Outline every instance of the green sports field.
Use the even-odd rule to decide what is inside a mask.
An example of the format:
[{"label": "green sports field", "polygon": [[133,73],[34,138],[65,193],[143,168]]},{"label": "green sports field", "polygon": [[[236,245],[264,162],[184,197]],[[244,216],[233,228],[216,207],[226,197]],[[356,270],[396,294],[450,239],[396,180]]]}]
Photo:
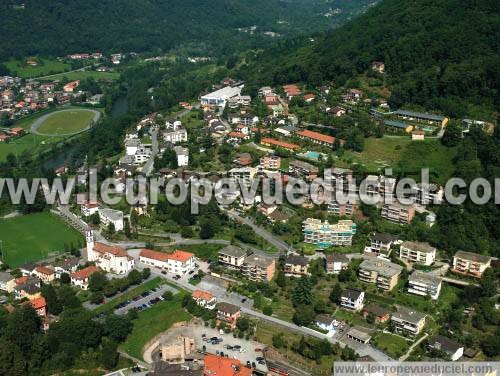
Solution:
[{"label": "green sports field", "polygon": [[24,263],[36,261],[46,258],[50,254],[64,252],[64,245],[77,245],[83,243],[83,237],[75,230],[69,227],[64,223],[54,214],[44,212],[6,219],[0,219],[0,244],[3,254],[3,259],[10,267],[16,267]]},{"label": "green sports field", "polygon": [[94,117],[95,113],[89,110],[80,109],[78,110],[63,110],[52,113],[45,118],[37,130],[42,134],[51,135],[68,135],[80,132],[87,128]]}]

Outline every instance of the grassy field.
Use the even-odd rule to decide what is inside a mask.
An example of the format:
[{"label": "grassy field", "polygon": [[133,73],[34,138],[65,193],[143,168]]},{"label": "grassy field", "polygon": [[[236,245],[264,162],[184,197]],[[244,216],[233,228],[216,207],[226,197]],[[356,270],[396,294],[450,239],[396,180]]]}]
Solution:
[{"label": "grassy field", "polygon": [[28,135],[18,138],[8,143],[0,143],[0,161],[4,161],[6,159],[7,155],[11,153],[17,156],[21,155],[24,151],[28,150],[31,152],[36,153],[41,152],[49,148],[51,144],[56,143],[64,139],[61,137],[53,137],[36,135],[32,134],[28,134]]},{"label": "grassy field", "polygon": [[120,348],[130,355],[139,359],[143,359],[143,349],[146,344],[157,335],[169,329],[176,322],[186,321],[191,319],[191,315],[186,312],[182,307],[182,294],[177,293],[171,301],[163,301],[146,310],[139,313],[138,318],[133,321],[134,326],[132,332]]},{"label": "grassy field", "polygon": [[408,341],[403,338],[399,336],[387,333],[380,333],[372,341],[376,347],[380,349],[386,353],[390,356],[396,359],[405,354],[409,347]]},{"label": "grassy field", "polygon": [[77,244],[83,241],[82,236],[77,232],[62,222],[56,215],[49,213],[38,213],[7,219],[0,219],[0,238],[4,255],[4,260],[10,267],[15,267],[27,262],[37,261],[46,257],[52,253],[59,253],[64,251],[64,244]]},{"label": "grassy field", "polygon": [[54,135],[58,135],[62,136],[77,133],[87,128],[95,115],[93,111],[81,109],[77,110],[65,110],[52,113],[46,118],[38,129],[39,133]]},{"label": "grassy field", "polygon": [[31,66],[26,64],[26,60],[12,60],[5,62],[5,66],[14,74],[14,73],[18,76],[24,78],[30,78],[43,76],[63,72],[70,69],[72,67],[68,64],[54,59],[38,59],[38,66]]},{"label": "grassy field", "polygon": [[120,296],[110,300],[93,311],[96,314],[107,312],[111,311],[116,305],[136,296],[141,294],[146,291],[150,290],[163,284],[164,280],[160,277],[156,277],[121,295]]},{"label": "grassy field", "polygon": [[109,72],[87,71],[75,71],[73,72],[67,72],[48,76],[43,79],[49,81],[66,79],[71,81],[80,80],[84,80],[88,78],[93,78],[96,80],[117,80],[121,75],[117,72]]}]

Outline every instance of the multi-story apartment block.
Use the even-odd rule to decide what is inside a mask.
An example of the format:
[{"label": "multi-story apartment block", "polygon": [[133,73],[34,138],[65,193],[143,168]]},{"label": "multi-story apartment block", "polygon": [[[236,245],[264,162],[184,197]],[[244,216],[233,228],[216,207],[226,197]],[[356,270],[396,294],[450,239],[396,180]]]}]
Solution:
[{"label": "multi-story apartment block", "polygon": [[291,255],[286,258],[284,269],[285,274],[289,276],[296,276],[309,275],[308,268],[309,261],[307,258],[297,255]]},{"label": "multi-story apartment block", "polygon": [[436,184],[423,183],[419,183],[412,187],[413,194],[412,195],[415,199],[415,203],[422,205],[427,205],[433,203],[438,204],[442,203],[444,191],[443,188]]},{"label": "multi-story apartment block", "polygon": [[369,196],[373,196],[377,194],[383,199],[387,194],[387,197],[393,197],[396,184],[396,178],[391,178],[384,176],[368,175],[365,180],[366,187],[363,193]]},{"label": "multi-story apartment block", "polygon": [[252,183],[252,181],[257,172],[257,169],[253,167],[242,167],[238,168],[234,168],[228,171],[228,176],[238,187],[238,181],[241,181],[245,186],[250,187]]},{"label": "multi-story apartment block", "polygon": [[491,258],[487,256],[469,252],[461,251],[457,251],[453,258],[453,262],[452,271],[463,274],[465,274],[480,278],[483,274],[486,269],[491,266]]},{"label": "multi-story apartment block", "polygon": [[404,241],[400,246],[400,250],[399,257],[404,260],[411,263],[417,263],[422,264],[428,266],[434,263],[436,256],[436,249],[429,244],[424,242],[420,242]]},{"label": "multi-story apartment block", "polygon": [[364,252],[366,255],[375,256],[383,258],[387,258],[390,256],[392,249],[392,245],[399,241],[396,239],[398,238],[393,235],[385,233],[379,233],[373,232],[369,237],[370,245],[365,247]]},{"label": "multi-story apartment block", "polygon": [[424,296],[430,296],[434,300],[438,299],[441,289],[442,279],[436,276],[416,270],[409,276],[408,287],[408,292],[414,294]]},{"label": "multi-story apartment block", "polygon": [[267,155],[260,158],[260,165],[262,169],[269,170],[276,170],[280,169],[281,165],[281,159],[279,156],[273,155]]},{"label": "multi-story apartment block", "polygon": [[361,311],[363,307],[364,297],[364,292],[356,289],[348,288],[342,292],[341,297],[341,307],[351,310],[357,311]]},{"label": "multi-story apartment block", "polygon": [[384,204],[382,207],[381,216],[386,219],[394,223],[402,224],[406,224],[410,223],[413,219],[415,215],[415,209],[414,205],[405,205],[395,202],[391,204]]},{"label": "multi-story apartment block", "polygon": [[342,216],[351,217],[355,214],[358,209],[359,203],[357,197],[344,203],[339,203],[336,198],[333,191],[328,201],[328,212],[338,216]]},{"label": "multi-story apartment block", "polygon": [[246,257],[241,268],[242,274],[247,278],[253,281],[269,281],[273,278],[275,271],[276,265],[275,259],[268,257],[262,256],[252,255],[247,257]]},{"label": "multi-story apartment block", "polygon": [[342,220],[335,224],[331,224],[327,221],[323,222],[320,219],[308,218],[303,221],[303,227],[304,241],[305,243],[314,244],[321,248],[326,248],[332,246],[348,246],[352,245],[352,238],[356,231],[356,224],[351,220]]},{"label": "multi-story apartment block", "polygon": [[412,336],[417,336],[423,328],[425,324],[426,315],[422,313],[406,307],[399,306],[397,310],[391,317],[391,321],[394,325],[396,331],[402,333],[406,333]]},{"label": "multi-story apartment block", "polygon": [[231,245],[229,245],[218,251],[218,261],[221,265],[235,269],[240,269],[242,266],[247,255],[247,252],[241,248]]},{"label": "multi-story apartment block", "polygon": [[339,274],[341,270],[344,270],[348,268],[349,264],[349,260],[347,256],[343,254],[338,253],[334,253],[332,254],[328,254],[325,256],[326,260],[326,270],[327,274]]},{"label": "multi-story apartment block", "polygon": [[294,160],[289,163],[289,174],[294,177],[300,179],[307,181],[311,181],[318,177],[318,168],[312,164],[302,161],[298,160]]},{"label": "multi-story apartment block", "polygon": [[403,269],[401,266],[381,259],[366,259],[360,264],[359,273],[359,279],[364,282],[376,284],[377,287],[387,291],[392,290],[394,286],[398,283],[400,275]]},{"label": "multi-story apartment block", "polygon": [[353,176],[353,171],[349,169],[339,168],[337,167],[329,170],[331,177],[329,177],[327,171],[325,171],[325,181],[331,183],[335,189],[341,189],[345,193],[357,193],[357,188],[354,183]]}]

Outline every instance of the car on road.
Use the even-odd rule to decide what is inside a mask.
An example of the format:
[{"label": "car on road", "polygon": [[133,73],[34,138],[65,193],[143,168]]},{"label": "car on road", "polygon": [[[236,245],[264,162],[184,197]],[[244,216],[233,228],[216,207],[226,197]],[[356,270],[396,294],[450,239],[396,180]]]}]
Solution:
[{"label": "car on road", "polygon": [[228,350],[233,350],[233,346],[229,345],[224,345],[224,348]]},{"label": "car on road", "polygon": [[191,272],[190,270],[188,274],[193,274],[194,272],[194,270],[191,270]]},{"label": "car on road", "polygon": [[256,368],[256,363],[254,362],[252,362],[252,368]]},{"label": "car on road", "polygon": [[246,362],[246,367],[249,368],[251,368],[251,362],[249,361]]},{"label": "car on road", "polygon": [[265,359],[262,357],[256,357],[256,361],[262,361]]},{"label": "car on road", "polygon": [[245,298],[241,299],[241,303],[245,303],[247,300],[248,299]]},{"label": "car on road", "polygon": [[240,345],[234,345],[233,348],[234,351],[240,351],[241,347]]},{"label": "car on road", "polygon": [[162,269],[161,274],[166,275],[167,273],[167,272],[163,270]]},{"label": "car on road", "polygon": [[264,360],[260,360],[259,359],[258,364],[263,365],[265,365],[266,364]]}]

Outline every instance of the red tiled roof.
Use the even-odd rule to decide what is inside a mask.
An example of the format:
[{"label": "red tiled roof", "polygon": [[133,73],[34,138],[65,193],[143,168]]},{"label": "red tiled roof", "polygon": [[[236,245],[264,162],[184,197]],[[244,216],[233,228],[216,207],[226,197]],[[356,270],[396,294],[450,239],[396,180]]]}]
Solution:
[{"label": "red tiled roof", "polygon": [[31,304],[34,309],[37,310],[43,308],[47,307],[45,306],[47,305],[44,297],[39,297],[30,301]]},{"label": "red tiled roof", "polygon": [[204,375],[223,376],[251,376],[252,372],[249,368],[245,367],[240,361],[236,359],[226,358],[210,354],[206,354],[204,358],[204,366],[203,373]]},{"label": "red tiled roof", "polygon": [[166,253],[147,249],[143,249],[140,254],[140,257],[143,257],[153,259],[159,261],[175,260],[176,261],[185,262],[195,255],[186,251],[177,250],[172,253]]},{"label": "red tiled roof", "polygon": [[126,252],[123,248],[115,246],[110,246],[103,243],[97,242],[94,245],[94,246],[93,250],[100,253],[108,253],[112,254],[116,256],[123,257],[127,256]]},{"label": "red tiled roof", "polygon": [[188,260],[194,256],[192,253],[180,250],[175,250],[172,254],[168,255],[170,256],[169,258],[177,261],[184,262],[188,261]]},{"label": "red tiled roof", "polygon": [[47,275],[51,275],[55,273],[55,271],[54,270],[49,268],[45,266],[39,266],[34,270],[38,273],[39,273]]},{"label": "red tiled roof", "polygon": [[245,138],[246,136],[245,134],[241,132],[237,132],[233,131],[228,134],[229,137],[240,138]]},{"label": "red tiled roof", "polygon": [[326,135],[316,132],[308,130],[303,130],[296,133],[298,134],[296,135],[316,140],[323,142],[326,142],[330,144],[334,144],[335,138],[331,136]]},{"label": "red tiled roof", "polygon": [[288,149],[295,149],[299,148],[299,146],[294,144],[288,143],[274,139],[270,138],[263,138],[261,141],[262,144],[267,144],[282,147]]},{"label": "red tiled roof", "polygon": [[22,277],[15,279],[15,284],[18,285],[24,284],[24,283],[28,281],[29,277],[27,276],[22,276]]},{"label": "red tiled roof", "polygon": [[97,267],[92,265],[86,268],[77,271],[71,274],[71,278],[74,279],[83,280],[88,278],[93,274],[101,270]]},{"label": "red tiled roof", "polygon": [[201,290],[194,290],[192,294],[193,299],[201,299],[207,301],[207,302],[211,300],[214,296],[209,292]]}]

